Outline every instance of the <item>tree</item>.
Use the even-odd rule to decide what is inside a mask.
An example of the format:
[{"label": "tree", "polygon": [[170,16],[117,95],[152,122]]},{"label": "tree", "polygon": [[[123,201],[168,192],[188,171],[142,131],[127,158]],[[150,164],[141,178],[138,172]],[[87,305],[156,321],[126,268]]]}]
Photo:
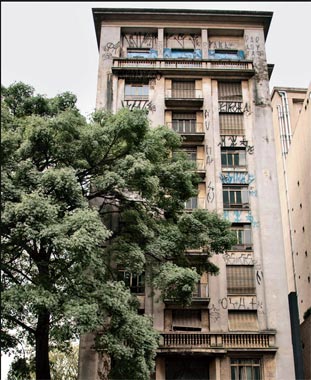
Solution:
[{"label": "tree", "polygon": [[[49,351],[54,347],[65,350],[71,339],[86,331],[97,331],[96,349],[109,357],[112,363],[111,376],[125,379],[128,373],[138,379],[148,379],[153,368],[158,336],[148,318],[137,314],[137,302],[118,275],[118,268],[134,273],[140,273],[149,268],[147,280],[160,289],[165,290],[164,294],[186,304],[190,302],[192,292],[201,272],[206,270],[216,274],[218,269],[209,262],[210,255],[228,250],[235,239],[229,230],[230,224],[217,215],[200,209],[188,215],[184,211],[184,202],[196,193],[198,179],[193,165],[182,153],[171,154],[180,149],[181,139],[176,133],[163,126],[151,129],[145,111],[122,109],[115,115],[102,111],[96,112],[88,123],[75,108],[75,96],[67,92],[50,100],[44,97],[46,107],[28,107],[36,102],[33,88],[19,83],[2,89],[2,263],[2,333],[4,348],[8,350],[24,339],[35,348],[36,379],[50,379]],[[203,247],[207,254],[197,265],[197,270],[190,269],[185,249]],[[104,377],[111,371],[109,365]]]}]

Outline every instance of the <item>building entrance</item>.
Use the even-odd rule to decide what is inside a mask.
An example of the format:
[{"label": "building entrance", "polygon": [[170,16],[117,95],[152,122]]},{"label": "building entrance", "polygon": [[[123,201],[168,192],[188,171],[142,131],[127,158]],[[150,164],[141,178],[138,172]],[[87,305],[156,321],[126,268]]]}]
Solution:
[{"label": "building entrance", "polygon": [[171,358],[166,358],[166,380],[209,380],[209,361],[207,357],[196,358],[192,356],[191,357],[183,356]]}]

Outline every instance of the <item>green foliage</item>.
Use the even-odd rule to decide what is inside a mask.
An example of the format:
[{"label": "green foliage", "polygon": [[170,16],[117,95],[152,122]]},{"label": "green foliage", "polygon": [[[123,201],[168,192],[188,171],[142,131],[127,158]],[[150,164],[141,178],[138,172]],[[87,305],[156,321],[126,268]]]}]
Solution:
[{"label": "green foliage", "polygon": [[190,304],[192,299],[192,293],[194,292],[196,283],[200,280],[200,275],[194,270],[190,268],[183,268],[169,262],[163,264],[157,277],[155,277],[154,284],[157,288],[161,290],[161,297],[163,300],[167,299],[176,301],[176,302],[185,306]]},{"label": "green foliage", "polygon": [[[21,341],[31,345],[38,344],[38,328],[43,317],[48,316],[49,348],[68,349],[71,340],[88,331],[100,331],[95,348],[110,355],[113,364],[111,376],[119,379],[128,377],[129,372],[136,379],[148,379],[154,367],[154,358],[158,337],[148,318],[137,314],[137,302],[122,282],[118,281],[118,268],[138,274],[152,267],[148,280],[163,292],[163,297],[171,298],[185,305],[191,303],[191,295],[201,273],[206,270],[216,274],[218,269],[209,262],[211,254],[225,252],[235,241],[229,230],[230,224],[215,214],[200,209],[188,215],[184,210],[184,202],[197,193],[197,185],[200,180],[193,165],[184,154],[171,154],[180,149],[181,139],[176,133],[166,127],[150,128],[146,112],[138,109],[121,109],[116,115],[98,110],[89,123],[80,115],[75,106],[76,97],[68,92],[50,99],[34,94],[33,87],[20,83],[16,83],[2,90],[1,114],[2,144],[2,268],[3,343],[4,350],[14,349]],[[186,249],[202,247],[206,253],[196,265],[196,271],[185,253]]]}]

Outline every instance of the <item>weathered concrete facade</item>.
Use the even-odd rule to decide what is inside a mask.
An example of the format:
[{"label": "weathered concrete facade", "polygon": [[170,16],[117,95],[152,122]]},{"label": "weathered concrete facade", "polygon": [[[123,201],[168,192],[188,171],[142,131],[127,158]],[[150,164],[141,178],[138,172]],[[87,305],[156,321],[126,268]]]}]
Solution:
[{"label": "weathered concrete facade", "polygon": [[[197,198],[190,199],[186,206],[189,210],[198,207],[216,211],[232,222],[232,229],[237,233],[238,243],[229,253],[213,256],[213,261],[220,269],[220,276],[203,275],[192,305],[186,310],[171,302],[156,302],[157,297],[151,298],[148,288],[141,296],[144,313],[153,317],[155,327],[162,335],[156,363],[155,379],[239,379],[239,372],[244,379],[294,380],[294,370],[287,295],[287,286],[273,129],[269,87],[270,66],[266,64],[265,41],[272,16],[271,12],[147,10],[131,9],[94,9],[93,13],[99,49],[97,108],[103,107],[115,112],[122,107],[147,107],[152,125],[166,124],[184,137],[183,147],[196,162],[202,181],[199,185]],[[192,257],[205,253],[191,251]],[[81,362],[85,361],[86,349],[81,355]],[[96,379],[91,374],[87,380]]]},{"label": "weathered concrete facade", "polygon": [[[280,87],[274,88],[272,94],[273,122],[276,145],[280,197],[286,262],[288,277],[288,292],[295,303],[291,308],[292,320],[298,319],[296,324],[300,324],[301,335],[299,331],[295,332],[295,325],[292,326],[294,337],[296,332],[297,346],[296,351],[297,361],[301,355],[304,359],[304,379],[311,379],[310,364],[311,353],[310,348],[310,317],[304,318],[306,312],[311,306],[311,260],[310,256],[311,242],[311,195],[310,191],[311,181],[311,153],[310,149],[311,137],[311,118],[310,97],[311,83],[309,89],[303,88],[290,88]],[[300,346],[302,343],[302,352]]]}]

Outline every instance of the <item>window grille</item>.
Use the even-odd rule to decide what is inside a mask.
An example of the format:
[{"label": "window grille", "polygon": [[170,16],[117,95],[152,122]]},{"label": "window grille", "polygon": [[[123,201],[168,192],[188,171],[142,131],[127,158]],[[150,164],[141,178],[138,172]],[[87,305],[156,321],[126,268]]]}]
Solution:
[{"label": "window grille", "polygon": [[252,294],[256,294],[255,280],[254,275],[254,270],[253,266],[243,265],[231,265],[233,266],[228,265],[226,268],[227,276],[227,293],[231,295],[240,295],[245,294],[247,295]]}]

